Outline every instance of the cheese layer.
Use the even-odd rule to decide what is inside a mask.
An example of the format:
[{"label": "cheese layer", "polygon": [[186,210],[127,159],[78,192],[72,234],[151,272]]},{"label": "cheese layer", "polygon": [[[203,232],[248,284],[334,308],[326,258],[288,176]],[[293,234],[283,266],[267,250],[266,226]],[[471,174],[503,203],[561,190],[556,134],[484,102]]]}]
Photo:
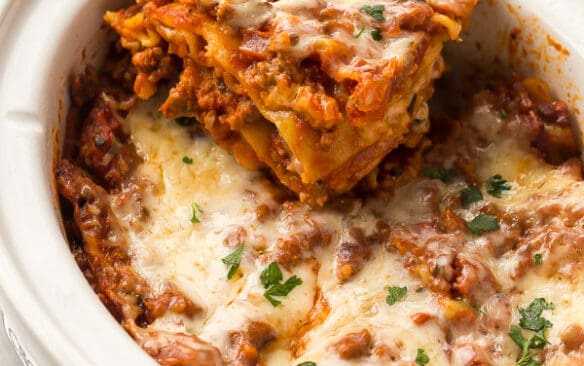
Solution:
[{"label": "cheese layer", "polygon": [[[135,174],[153,184],[152,194],[144,198],[150,220],[138,231],[127,225],[135,268],[159,292],[172,283],[203,310],[191,319],[168,313],[150,326],[156,329],[194,334],[218,347],[227,358],[231,350],[230,335],[250,321],[265,322],[273,327],[276,338],[261,349],[261,357],[266,365],[296,365],[307,360],[320,365],[369,365],[414,364],[420,349],[428,356],[431,365],[466,365],[484,352],[495,365],[514,365],[521,351],[507,334],[509,326],[519,322],[517,307],[525,307],[535,298],[544,298],[556,307],[543,313],[554,325],[546,332],[549,343],[546,347],[548,364],[559,364],[570,356],[563,349],[562,334],[571,326],[584,327],[584,286],[579,251],[572,257],[563,256],[560,241],[520,242],[516,248],[504,251],[491,249],[503,247],[511,227],[501,221],[500,230],[476,236],[467,231],[460,233],[459,257],[475,258],[491,272],[498,286],[495,292],[485,291],[475,304],[454,299],[428,286],[421,274],[412,270],[410,255],[394,248],[374,235],[379,221],[386,222],[393,230],[431,223],[450,200],[469,184],[456,176],[448,184],[421,176],[400,187],[387,199],[352,200],[322,209],[313,209],[298,202],[279,203],[273,197],[269,182],[259,172],[251,172],[239,166],[232,157],[206,137],[191,137],[184,128],[154,112],[153,103],[140,103],[124,121],[143,161]],[[547,164],[511,135],[503,137],[501,117],[487,104],[474,109],[469,122],[476,124],[479,136],[488,140],[473,151],[479,177],[483,181],[496,174],[501,174],[511,187],[497,199],[480,186],[484,200],[454,211],[468,222],[490,205],[511,216],[526,215],[541,223],[540,207],[561,206],[558,212],[575,212],[584,208],[584,188],[579,176],[565,166],[555,167]],[[266,300],[259,276],[288,239],[315,231],[328,234],[331,240],[321,245],[303,247],[301,259],[288,266],[280,266],[284,280],[294,275],[303,281],[275,306]],[[338,248],[352,240],[356,228],[369,238],[370,253],[361,269],[347,281],[338,280]],[[354,358],[341,357],[336,346],[348,336],[365,330],[372,336],[367,353]],[[474,322],[465,327],[460,317],[453,320],[444,299],[472,309]],[[241,263],[233,279],[227,280],[228,267],[221,261],[240,245],[244,247]],[[386,300],[390,287],[406,287],[407,294],[391,306]],[[543,229],[562,231],[567,228],[562,216],[550,218]],[[542,254],[543,265],[532,265],[534,254]],[[569,228],[583,234],[580,218]],[[203,210],[195,214],[199,222],[192,223],[194,203]],[[423,232],[415,238],[419,242],[434,239]],[[329,310],[317,316],[324,298]],[[119,209],[117,215],[127,223],[131,220]],[[417,314],[423,314],[427,321],[415,321]],[[183,156],[192,159],[192,164],[183,162]],[[479,281],[479,288],[486,287],[486,282]],[[443,259],[436,259],[436,269]]]}]

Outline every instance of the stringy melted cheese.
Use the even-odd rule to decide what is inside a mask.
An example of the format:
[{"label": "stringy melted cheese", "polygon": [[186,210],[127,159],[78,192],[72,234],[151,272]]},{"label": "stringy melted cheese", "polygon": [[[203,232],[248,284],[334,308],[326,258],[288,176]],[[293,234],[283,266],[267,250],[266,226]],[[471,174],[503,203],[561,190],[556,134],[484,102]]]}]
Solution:
[{"label": "stringy melted cheese", "polygon": [[[224,22],[235,28],[258,27],[267,22],[271,22],[276,25],[275,32],[289,34],[298,39],[290,51],[295,57],[304,58],[313,53],[323,46],[325,40],[334,40],[350,50],[350,55],[354,55],[349,61],[360,60],[370,62],[374,60],[388,60],[394,58],[402,58],[409,60],[415,52],[417,44],[420,40],[421,34],[413,32],[400,32],[391,36],[386,36],[381,40],[374,40],[370,34],[372,30],[388,26],[382,22],[376,22],[372,17],[360,10],[364,6],[371,6],[378,5],[365,0],[345,0],[341,1],[311,0],[282,0],[275,2],[263,0],[244,1],[230,0],[218,0],[217,4],[226,9]],[[390,24],[404,14],[412,3],[401,1],[385,1],[383,15]],[[315,16],[322,9],[334,10],[343,15],[342,19],[348,23],[342,27],[336,27],[332,31]]]},{"label": "stringy melted cheese", "polygon": [[[257,320],[270,323],[276,331],[276,340],[264,347],[261,353],[266,365],[295,365],[304,361],[313,361],[320,365],[387,365],[389,360],[374,356],[343,361],[329,346],[348,334],[368,328],[376,344],[385,343],[396,353],[395,363],[413,364],[418,349],[423,349],[434,365],[449,365],[448,330],[440,326],[444,315],[437,296],[422,287],[420,280],[405,268],[403,258],[377,245],[360,273],[344,284],[339,284],[334,274],[334,254],[337,246],[347,240],[349,227],[360,227],[368,234],[373,232],[378,219],[404,224],[427,222],[434,216],[427,193],[430,187],[444,197],[455,194],[467,184],[456,179],[448,185],[425,178],[419,178],[398,189],[390,202],[373,201],[344,214],[328,209],[315,210],[297,203],[289,211],[283,210],[264,222],[258,221],[255,210],[261,203],[273,208],[278,206],[266,189],[261,173],[247,171],[238,165],[231,156],[205,137],[190,138],[183,127],[160,117],[148,103],[140,103],[127,117],[126,126],[144,161],[135,174],[152,182],[154,194],[144,199],[150,218],[141,232],[135,232],[128,227],[135,267],[157,291],[172,283],[204,310],[192,319],[170,313],[153,323],[154,328],[195,334],[219,348],[225,356],[230,351],[229,332],[240,329],[246,320]],[[520,207],[534,211],[546,196],[577,183],[575,178],[561,169],[548,166],[509,139],[500,139],[481,150],[481,177],[485,179],[499,172],[512,183],[513,189],[500,199],[489,196],[483,189],[484,198],[504,209]],[[556,304],[555,310],[544,313],[555,325],[547,332],[551,345],[559,345],[559,333],[572,323],[584,325],[584,287],[551,277],[540,270],[533,271],[518,281],[511,279],[516,257],[485,258],[513,305],[513,325],[518,323],[517,306],[527,306],[535,297],[544,297]],[[279,239],[307,229],[307,217],[332,234],[332,242],[326,247],[314,248],[314,260],[308,260],[288,272],[281,266],[285,280],[294,274],[303,280],[303,284],[281,299],[281,305],[274,307],[265,299],[259,277],[266,264],[259,261],[260,255],[273,249]],[[289,344],[310,314],[318,288],[330,306],[330,315],[304,335],[305,347],[297,359],[291,355]],[[495,345],[494,358],[498,365],[514,365],[519,353],[518,348],[505,333],[496,337],[479,333],[463,335],[464,339],[480,344],[487,340]],[[228,269],[220,260],[235,250],[225,242],[240,226],[246,230],[245,249],[239,272],[230,281],[226,278]],[[385,300],[389,286],[406,286],[409,292],[402,301],[390,307]],[[498,241],[498,232],[476,237],[468,235],[468,248],[477,248],[489,240]],[[477,110],[473,117],[483,122],[499,123],[492,110]],[[416,325],[409,317],[419,311],[432,315],[438,320]],[[191,223],[191,203],[197,203],[204,211],[197,215],[201,223]],[[480,202],[457,213],[466,219],[473,219]],[[584,201],[584,190],[575,190],[566,199],[574,204]],[[193,164],[182,163],[183,156],[192,157]]]}]

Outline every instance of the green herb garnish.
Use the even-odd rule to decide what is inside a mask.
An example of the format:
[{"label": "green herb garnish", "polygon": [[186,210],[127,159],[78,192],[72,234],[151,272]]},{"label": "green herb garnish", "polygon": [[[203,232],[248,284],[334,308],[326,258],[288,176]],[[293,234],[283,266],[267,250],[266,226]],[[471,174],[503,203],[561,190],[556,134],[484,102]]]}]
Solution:
[{"label": "green herb garnish", "polygon": [[179,117],[175,119],[175,122],[179,125],[185,127],[194,125],[196,122],[197,121],[193,118],[189,117]]},{"label": "green herb garnish", "polygon": [[273,298],[274,296],[281,297],[287,296],[294,288],[302,284],[302,280],[295,275],[289,278],[282,284],[283,275],[276,262],[271,262],[265,270],[264,269],[260,275],[260,280],[263,286],[267,289],[264,294],[264,297],[275,307],[279,305],[281,301]]},{"label": "green herb garnish", "polygon": [[318,365],[314,362],[310,361],[307,361],[303,362],[297,365],[298,366],[316,366]]},{"label": "green herb garnish", "polygon": [[428,356],[425,353],[423,349],[418,348],[417,351],[416,360],[415,358],[416,365],[421,366],[423,366],[427,364],[430,360]]},{"label": "green herb garnish", "polygon": [[191,210],[192,208],[192,213],[191,222],[194,223],[200,223],[200,221],[197,215],[205,211],[196,203],[192,203]]},{"label": "green herb garnish", "polygon": [[262,284],[266,289],[273,285],[281,282],[283,278],[282,272],[279,268],[278,264],[275,262],[271,262],[266,269],[264,269],[260,275],[260,279]]},{"label": "green herb garnish", "polygon": [[499,112],[499,117],[502,119],[506,119],[508,115],[508,113],[505,109],[501,109]]},{"label": "green herb garnish", "polygon": [[389,305],[393,305],[405,297],[407,293],[407,287],[390,287],[388,290],[388,295],[386,299],[387,304]]},{"label": "green herb garnish", "polygon": [[[542,364],[533,358],[537,355],[531,353],[531,349],[540,349],[549,343],[545,335],[545,330],[554,326],[551,322],[541,316],[544,310],[551,310],[555,307],[552,303],[548,303],[544,298],[536,298],[529,304],[527,308],[517,308],[521,316],[519,322],[519,326],[515,325],[511,326],[508,334],[513,341],[520,347],[522,352],[520,357],[516,364],[518,366],[537,366]],[[521,328],[527,331],[531,331],[532,335],[530,339],[525,338]]]},{"label": "green herb garnish", "polygon": [[279,305],[282,302],[272,297],[274,296],[283,297],[288,295],[294,288],[302,284],[302,280],[294,275],[286,280],[283,284],[281,283],[272,285],[264,294],[264,297],[275,307]]},{"label": "green herb garnish", "polygon": [[364,27],[361,27],[359,31],[355,34],[354,35],[355,38],[359,38],[361,36],[365,29]]},{"label": "green herb garnish", "polygon": [[370,32],[371,36],[375,41],[379,41],[382,40],[383,36],[382,38],[381,30],[379,29],[375,29]]},{"label": "green herb garnish", "polygon": [[481,214],[477,216],[471,221],[466,223],[471,233],[475,235],[479,235],[484,232],[490,232],[495,231],[499,229],[499,224],[496,216],[488,214]]},{"label": "green herb garnish", "polygon": [[183,163],[187,164],[191,164],[193,163],[193,159],[187,156],[183,156],[182,160],[183,162]]},{"label": "green herb garnish", "polygon": [[425,167],[423,168],[422,169],[422,174],[427,177],[430,178],[434,179],[438,179],[445,183],[446,184],[449,182],[453,175],[453,171],[449,169],[446,169],[442,167]]},{"label": "green herb garnish", "polygon": [[227,275],[227,279],[231,279],[236,272],[240,265],[244,249],[244,245],[240,245],[236,250],[227,256],[222,259],[222,261],[226,266],[230,267]]},{"label": "green herb garnish", "polygon": [[384,5],[375,5],[371,6],[369,5],[365,5],[360,8],[360,11],[367,14],[372,17],[375,21],[381,22],[385,21],[384,14],[383,16],[384,10]]},{"label": "green herb garnish", "polygon": [[461,190],[461,202],[462,206],[466,208],[467,207],[472,203],[477,202],[483,200],[483,196],[479,188],[474,185],[468,185],[468,186]]},{"label": "green herb garnish", "polygon": [[529,304],[527,308],[517,308],[521,316],[519,324],[523,329],[534,331],[538,331],[542,330],[546,328],[551,328],[553,324],[541,316],[544,310],[550,310],[554,309],[554,305],[552,303],[548,303],[544,298],[536,298]]},{"label": "green herb garnish", "polygon": [[534,264],[537,265],[541,265],[543,262],[542,254],[537,253],[537,254],[534,255]]},{"label": "green herb garnish", "polygon": [[497,174],[490,178],[486,182],[486,188],[488,193],[494,197],[501,198],[502,192],[507,191],[511,189],[511,187],[506,180],[502,179],[501,175]]}]

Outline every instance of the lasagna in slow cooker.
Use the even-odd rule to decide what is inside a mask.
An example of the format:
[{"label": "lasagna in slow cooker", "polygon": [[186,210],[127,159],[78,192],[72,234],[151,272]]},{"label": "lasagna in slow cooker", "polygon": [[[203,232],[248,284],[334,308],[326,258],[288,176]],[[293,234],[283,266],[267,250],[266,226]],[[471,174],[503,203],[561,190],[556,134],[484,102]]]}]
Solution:
[{"label": "lasagna in slow cooker", "polygon": [[[431,32],[439,19],[451,32],[469,9],[473,1],[388,1],[379,13],[377,3],[325,2],[315,14],[313,1],[273,2],[140,1],[138,5],[105,16],[122,36],[99,71],[89,67],[71,80],[72,102],[62,154],[56,174],[65,226],[75,259],[104,304],[140,346],[162,365],[468,365],[584,365],[584,191],[578,147],[571,130],[571,116],[565,103],[553,99],[543,81],[530,79],[493,85],[475,95],[464,114],[434,117],[430,133],[425,104],[431,89],[431,79],[440,73],[439,47],[444,38]],[[308,26],[324,20],[316,16],[340,22],[327,25],[329,34],[347,32],[345,21],[364,21],[361,37],[373,37],[370,28],[379,29],[384,40],[392,37],[390,26],[403,27],[413,43],[438,52],[424,62],[439,66],[432,78],[407,62],[406,52],[389,59],[401,65],[389,84],[398,86],[372,105],[377,109],[351,115],[351,92],[326,87],[343,84],[322,65],[289,58],[273,74],[261,72],[262,77],[284,77],[294,92],[267,93],[254,77],[238,78],[261,64],[268,69],[300,49],[272,50],[264,60],[261,47],[270,47],[293,16],[301,17]],[[312,153],[330,156],[333,167],[343,167],[348,155],[358,154],[366,143],[362,135],[372,123],[382,131],[371,138],[390,144],[369,160],[369,169],[348,170],[342,184],[313,164]],[[327,132],[342,134],[349,127],[351,142],[342,153],[308,141]],[[334,99],[341,117],[329,119],[324,108],[303,105],[302,90],[308,90],[311,102]],[[307,43],[304,48],[323,57],[336,50],[322,34],[313,37],[328,46]],[[233,36],[259,53],[244,63],[249,54],[230,49]],[[364,72],[350,90],[370,90],[373,75]],[[394,39],[377,49],[374,61],[395,50]],[[305,144],[287,145],[289,136],[308,136]],[[239,27],[238,36],[225,33],[224,27]],[[277,166],[284,160],[288,181]],[[307,7],[303,10],[281,10],[286,6]],[[324,174],[312,181],[302,174]],[[212,50],[229,56],[206,55]],[[382,16],[389,24],[374,19]]]}]

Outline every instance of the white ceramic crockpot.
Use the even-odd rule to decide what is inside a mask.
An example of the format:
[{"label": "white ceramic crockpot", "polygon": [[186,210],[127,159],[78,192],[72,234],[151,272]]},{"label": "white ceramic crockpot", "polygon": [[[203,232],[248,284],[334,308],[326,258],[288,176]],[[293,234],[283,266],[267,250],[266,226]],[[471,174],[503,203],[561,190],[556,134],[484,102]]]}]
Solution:
[{"label": "white ceramic crockpot", "polygon": [[[87,283],[71,255],[60,224],[53,178],[53,166],[58,153],[61,129],[68,106],[67,81],[72,72],[85,62],[99,62],[99,47],[103,42],[101,17],[105,10],[119,7],[128,1],[110,0],[0,0],[0,307],[4,313],[6,332],[22,362],[29,365],[153,365],[154,361],[141,350],[109,314]],[[448,46],[448,58],[454,74],[476,73],[477,67],[492,71],[513,70],[524,75],[537,75],[549,83],[553,92],[572,106],[578,131],[584,131],[584,34],[584,0],[483,0],[474,14],[463,43]]]}]

